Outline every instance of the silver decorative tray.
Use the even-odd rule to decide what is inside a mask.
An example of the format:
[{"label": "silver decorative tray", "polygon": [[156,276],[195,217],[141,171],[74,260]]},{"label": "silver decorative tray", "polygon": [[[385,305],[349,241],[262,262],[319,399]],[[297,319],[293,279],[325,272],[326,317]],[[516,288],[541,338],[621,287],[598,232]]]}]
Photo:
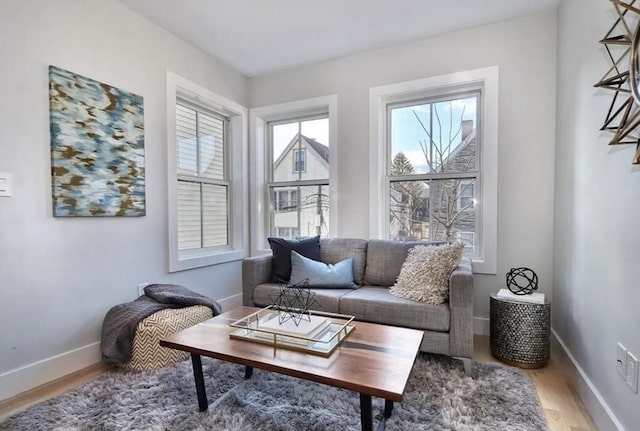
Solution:
[{"label": "silver decorative tray", "polygon": [[328,357],[355,328],[351,323],[354,319],[354,316],[327,312],[313,311],[308,312],[312,319],[324,318],[324,322],[319,325],[317,329],[308,334],[297,334],[290,324],[285,329],[279,330],[279,310],[276,306],[271,305],[238,320],[229,325],[237,329],[230,334],[231,338],[250,341],[319,355]]}]

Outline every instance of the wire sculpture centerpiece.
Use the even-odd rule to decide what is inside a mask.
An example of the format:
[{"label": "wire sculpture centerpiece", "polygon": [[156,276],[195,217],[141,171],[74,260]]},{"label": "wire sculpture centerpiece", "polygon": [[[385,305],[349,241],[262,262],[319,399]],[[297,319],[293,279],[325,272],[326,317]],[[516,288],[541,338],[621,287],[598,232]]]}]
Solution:
[{"label": "wire sculpture centerpiece", "polygon": [[291,320],[297,327],[304,318],[304,320],[311,321],[311,315],[309,311],[313,305],[318,304],[315,298],[315,292],[312,292],[309,287],[309,278],[294,283],[284,284],[280,286],[280,290],[278,294],[273,296],[268,295],[278,311],[279,325]]},{"label": "wire sculpture centerpiece", "polygon": [[525,295],[533,293],[538,287],[538,278],[536,273],[531,269],[524,267],[518,268],[511,268],[509,272],[506,275],[506,284],[510,291],[517,295]]}]

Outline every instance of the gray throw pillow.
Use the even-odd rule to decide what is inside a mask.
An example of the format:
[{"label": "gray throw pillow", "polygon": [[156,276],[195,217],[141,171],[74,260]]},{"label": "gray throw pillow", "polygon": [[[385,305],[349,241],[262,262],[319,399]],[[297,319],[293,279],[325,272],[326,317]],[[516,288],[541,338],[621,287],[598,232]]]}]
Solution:
[{"label": "gray throw pillow", "polygon": [[291,282],[297,282],[304,279],[309,279],[309,287],[322,288],[353,288],[357,287],[354,282],[353,273],[353,258],[349,258],[341,261],[335,264],[327,264],[307,258],[292,250],[291,255]]}]

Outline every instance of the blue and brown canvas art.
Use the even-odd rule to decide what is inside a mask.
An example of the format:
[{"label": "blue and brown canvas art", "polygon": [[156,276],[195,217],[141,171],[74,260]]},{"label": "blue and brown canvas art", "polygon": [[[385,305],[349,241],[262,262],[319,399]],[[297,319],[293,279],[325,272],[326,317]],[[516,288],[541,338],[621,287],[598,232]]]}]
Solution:
[{"label": "blue and brown canvas art", "polygon": [[49,66],[50,117],[53,203],[53,216],[145,216],[144,118],[143,98],[139,96],[54,66]]}]

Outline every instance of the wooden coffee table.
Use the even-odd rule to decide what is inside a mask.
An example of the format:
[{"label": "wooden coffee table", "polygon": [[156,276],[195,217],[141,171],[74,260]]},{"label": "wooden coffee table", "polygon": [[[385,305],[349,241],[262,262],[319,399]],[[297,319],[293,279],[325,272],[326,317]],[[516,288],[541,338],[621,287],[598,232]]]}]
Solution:
[{"label": "wooden coffee table", "polygon": [[326,358],[308,353],[243,340],[231,339],[229,335],[234,329],[228,325],[260,309],[252,307],[240,307],[160,340],[160,346],[190,352],[192,361],[198,401],[200,412],[208,409],[201,360],[202,355],[246,366],[245,378],[250,378],[254,367],[265,370],[354,391],[360,393],[361,422],[363,431],[371,431],[373,427],[371,396],[385,398],[384,418],[390,417],[394,402],[402,401],[404,391],[423,337],[423,331],[355,321],[351,323],[356,327],[330,357]]}]

